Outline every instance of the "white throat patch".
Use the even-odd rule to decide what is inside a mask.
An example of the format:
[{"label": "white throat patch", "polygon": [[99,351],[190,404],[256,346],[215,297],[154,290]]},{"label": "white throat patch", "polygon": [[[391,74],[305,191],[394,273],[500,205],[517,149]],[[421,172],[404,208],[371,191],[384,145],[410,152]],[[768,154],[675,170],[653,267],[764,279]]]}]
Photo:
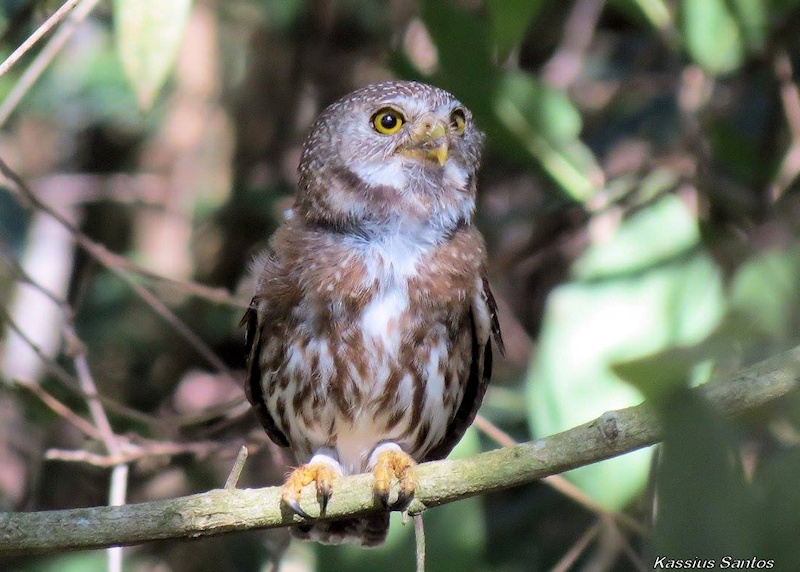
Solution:
[{"label": "white throat patch", "polygon": [[448,161],[444,166],[444,177],[447,183],[448,182],[454,187],[458,189],[465,189],[467,184],[467,174],[455,161]]},{"label": "white throat patch", "polygon": [[353,172],[366,184],[370,186],[388,186],[400,191],[406,187],[407,183],[406,177],[403,168],[403,161],[398,157],[392,157],[387,162],[374,164],[366,163],[358,163],[353,168]]}]

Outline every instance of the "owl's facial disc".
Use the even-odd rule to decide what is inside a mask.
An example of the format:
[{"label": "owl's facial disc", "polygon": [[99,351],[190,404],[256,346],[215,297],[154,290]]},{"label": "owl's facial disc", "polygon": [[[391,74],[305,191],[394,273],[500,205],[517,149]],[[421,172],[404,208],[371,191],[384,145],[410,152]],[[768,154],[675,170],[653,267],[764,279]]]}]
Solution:
[{"label": "owl's facial disc", "polygon": [[397,152],[401,154],[421,161],[436,162],[439,166],[443,166],[447,160],[449,148],[448,133],[448,124],[440,119],[424,119],[418,123],[411,132],[407,141],[398,148]]}]

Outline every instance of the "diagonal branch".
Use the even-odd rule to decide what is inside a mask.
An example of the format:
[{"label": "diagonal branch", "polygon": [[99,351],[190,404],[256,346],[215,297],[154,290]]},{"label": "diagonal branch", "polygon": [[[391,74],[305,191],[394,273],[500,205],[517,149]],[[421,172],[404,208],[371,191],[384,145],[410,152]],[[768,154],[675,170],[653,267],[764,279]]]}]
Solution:
[{"label": "diagonal branch", "polygon": [[19,59],[65,18],[66,18],[81,0],[68,0],[53,14],[29,37],[19,46],[15,49],[13,53],[6,58],[0,66],[0,77],[8,72]]},{"label": "diagonal branch", "polygon": [[[280,505],[280,487],[258,489],[215,490],[187,497],[115,507],[102,507],[30,513],[0,513],[0,556],[12,553],[39,553],[142,543],[155,540],[192,538],[215,535],[231,531],[282,527],[299,523],[301,519]],[[413,513],[468,497],[521,485],[554,474],[626,453],[653,444],[659,440],[659,427],[654,415],[645,404],[605,414],[595,420],[553,436],[461,459],[432,462],[417,466],[418,487],[416,497],[409,510]],[[796,389],[800,378],[800,346],[742,371],[731,380],[709,384],[699,389],[723,414],[733,415],[761,406]],[[371,492],[372,476],[363,474],[344,478],[336,485],[336,492],[328,505],[326,519],[365,514],[379,507]],[[319,514],[313,491],[306,490],[301,500],[306,512]]]},{"label": "diagonal branch", "polygon": [[111,253],[102,245],[94,242],[75,225],[50,206],[42,201],[32,190],[23,178],[0,158],[0,171],[13,185],[13,189],[24,205],[28,205],[50,216],[69,232],[78,245],[88,254],[133,290],[136,295],[175,330],[206,362],[228,378],[236,379],[230,369],[208,346],[194,331],[151,292],[134,279],[119,262],[125,259],[112,257]]},{"label": "diagonal branch", "polygon": [[[34,83],[38,80],[76,31],[79,25],[93,10],[99,4],[99,0],[84,0],[66,12],[58,11],[59,19],[69,12],[69,16],[61,25],[22,74],[0,105],[0,125],[4,125],[14,110]],[[41,38],[36,38],[36,43]]]}]

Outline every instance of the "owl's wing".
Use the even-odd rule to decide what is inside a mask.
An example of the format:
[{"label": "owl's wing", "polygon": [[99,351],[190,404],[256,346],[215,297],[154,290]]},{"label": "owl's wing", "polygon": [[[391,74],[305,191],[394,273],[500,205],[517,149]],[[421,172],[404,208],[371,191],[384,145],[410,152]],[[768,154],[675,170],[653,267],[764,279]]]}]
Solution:
[{"label": "owl's wing", "polygon": [[242,319],[241,324],[246,326],[246,345],[248,354],[247,367],[247,375],[245,381],[245,393],[257,416],[272,441],[283,447],[288,447],[289,443],[287,437],[278,427],[269,412],[264,399],[262,381],[263,377],[260,366],[260,357],[263,350],[262,339],[264,328],[263,319],[259,318],[258,308],[260,301],[260,296],[254,296],[248,309]]},{"label": "owl's wing", "polygon": [[481,286],[470,310],[471,349],[471,358],[468,378],[461,403],[447,428],[444,438],[427,453],[422,462],[445,458],[460,440],[473,421],[481,404],[490,380],[492,369],[492,355],[491,338],[493,337],[502,356],[505,350],[497,316],[497,305],[489,286],[488,279],[485,274],[481,278]]}]

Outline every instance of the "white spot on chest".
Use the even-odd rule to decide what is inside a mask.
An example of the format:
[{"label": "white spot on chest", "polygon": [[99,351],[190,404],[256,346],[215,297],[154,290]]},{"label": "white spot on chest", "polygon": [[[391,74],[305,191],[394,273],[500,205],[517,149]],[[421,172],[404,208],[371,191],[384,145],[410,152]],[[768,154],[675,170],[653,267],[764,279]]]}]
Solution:
[{"label": "white spot on chest", "polygon": [[365,338],[379,339],[383,342],[385,347],[393,346],[399,343],[399,335],[391,335],[399,333],[398,323],[408,308],[409,303],[407,291],[399,287],[393,287],[382,293],[378,293],[365,308],[361,320],[361,328]]},{"label": "white spot on chest", "polygon": [[364,244],[362,248],[366,269],[365,287],[376,287],[374,296],[364,309],[360,325],[366,348],[373,347],[384,355],[375,355],[381,367],[374,381],[377,390],[385,381],[389,374],[389,368],[397,358],[404,331],[408,326],[406,317],[410,304],[408,290],[408,280],[418,274],[418,264],[429,246],[420,241],[419,234],[410,229],[408,235],[401,232],[388,233],[380,238]]}]

